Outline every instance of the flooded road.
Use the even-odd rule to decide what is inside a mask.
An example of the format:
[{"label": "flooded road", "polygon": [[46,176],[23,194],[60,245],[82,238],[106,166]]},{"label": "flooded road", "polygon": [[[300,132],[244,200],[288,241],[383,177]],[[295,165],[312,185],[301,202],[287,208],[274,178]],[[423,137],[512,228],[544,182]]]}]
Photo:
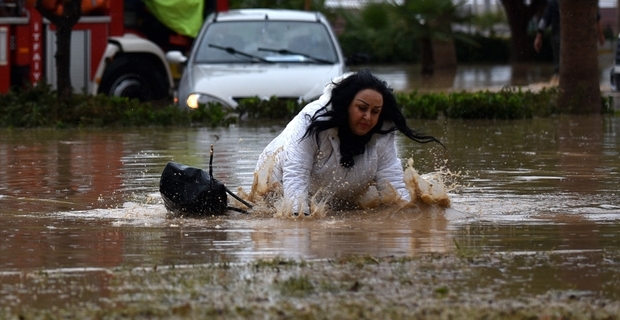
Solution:
[{"label": "flooded road", "polygon": [[[432,77],[424,77],[420,75],[421,71],[419,66],[413,65],[371,66],[371,70],[381,78],[388,82],[395,91],[407,92],[413,90],[421,92],[470,90],[484,88],[490,88],[499,89],[505,86],[525,86],[535,83],[549,82],[553,74],[553,66],[545,64],[536,65],[528,64],[506,64],[504,65],[460,65],[455,69],[437,70]],[[608,82],[608,66],[604,65],[601,69],[601,82]]]},{"label": "flooded road", "polygon": [[[529,63],[516,63],[512,64],[462,64],[453,69],[436,70],[432,77],[421,77],[421,70],[419,65],[402,65],[370,66],[371,70],[378,76],[388,82],[395,91],[409,92],[413,90],[420,92],[436,92],[481,90],[485,89],[498,90],[505,86],[514,87],[526,87],[531,86],[535,88],[540,85],[547,84],[553,76],[553,65],[546,63],[535,64]],[[599,77],[602,91],[611,91],[609,75],[614,63],[614,54],[601,49],[599,53]]]},{"label": "flooded road", "polygon": [[330,212],[326,218],[281,219],[264,212],[251,212],[248,216],[231,211],[227,216],[198,219],[170,217],[162,204],[158,189],[161,172],[168,160],[203,168],[208,168],[210,144],[215,145],[214,176],[231,189],[249,191],[258,154],[283,124],[207,129],[61,130],[2,130],[0,137],[0,271],[35,270],[61,268],[187,264],[223,261],[249,261],[259,258],[285,257],[299,259],[317,259],[359,254],[378,256],[402,256],[422,253],[455,251],[455,246],[483,251],[602,250],[620,247],[619,142],[620,119],[607,117],[564,117],[511,121],[465,121],[455,120],[415,121],[412,126],[437,136],[448,148],[415,144],[402,137],[398,140],[401,159],[412,159],[419,173],[440,173],[453,188],[450,192],[452,206],[448,209],[424,205],[403,211],[387,208],[365,211]]},{"label": "flooded road", "polygon": [[[510,121],[414,120],[410,126],[440,139],[447,147],[417,144],[397,134],[400,160],[412,159],[417,172],[442,178],[449,188],[450,208],[423,205],[403,210],[387,207],[370,210],[329,211],[324,218],[283,218],[255,209],[247,215],[231,211],[226,216],[199,218],[174,218],[167,213],[158,191],[161,172],[168,161],[208,169],[210,145],[215,148],[213,175],[231,190],[249,193],[259,152],[283,129],[284,122],[244,124],[228,128],[165,128],[50,130],[0,129],[0,319],[19,310],[55,310],[65,305],[71,318],[79,310],[100,315],[117,308],[121,316],[132,303],[141,301],[148,315],[159,306],[162,310],[214,305],[213,301],[225,301],[233,314],[249,305],[269,309],[260,288],[258,297],[237,294],[247,290],[248,276],[267,281],[290,273],[278,266],[272,274],[252,275],[256,268],[242,264],[275,258],[299,261],[327,261],[327,265],[309,267],[328,281],[343,281],[345,301],[333,310],[352,304],[369,305],[365,297],[394,297],[398,309],[410,302],[438,296],[439,310],[452,310],[458,300],[464,306],[479,305],[486,309],[492,299],[506,299],[511,307],[527,300],[535,302],[522,307],[541,319],[547,318],[535,306],[577,302],[587,315],[593,306],[610,306],[612,315],[620,312],[620,285],[620,135],[620,118],[605,116],[560,116],[548,118]],[[439,74],[432,79],[421,79],[414,67],[383,67],[372,70],[400,92],[414,87],[421,91],[454,90],[545,82],[552,75],[549,65],[522,69],[513,66],[463,67],[453,74]],[[212,262],[241,266],[220,271],[203,288],[206,292],[187,300],[187,291],[196,294],[192,283],[201,283],[200,275],[209,274]],[[342,272],[332,261],[361,255],[379,269],[359,268]],[[337,296],[329,285],[325,297],[317,291],[312,299],[297,301],[298,305],[329,303]],[[157,278],[175,267],[179,270],[199,269],[186,275],[191,281]],[[359,281],[361,290],[370,289],[363,299],[348,300]],[[410,257],[422,259],[386,267],[385,261]],[[287,304],[290,296],[268,298],[275,304]],[[605,86],[608,65],[601,65],[601,87]],[[173,292],[172,286],[181,296],[161,296],[160,291]],[[374,291],[380,278],[388,289]],[[348,278],[359,276],[352,288]],[[442,292],[454,294],[446,300]]]}]

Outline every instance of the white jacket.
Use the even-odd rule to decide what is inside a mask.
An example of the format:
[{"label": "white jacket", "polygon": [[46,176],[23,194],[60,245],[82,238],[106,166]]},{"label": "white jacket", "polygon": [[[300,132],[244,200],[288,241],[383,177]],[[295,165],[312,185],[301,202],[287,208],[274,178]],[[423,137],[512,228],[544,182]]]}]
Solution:
[{"label": "white jacket", "polygon": [[364,153],[354,157],[355,165],[347,169],[340,165],[341,156],[337,128],[332,128],[319,133],[320,145],[316,140],[314,135],[302,139],[311,121],[312,115],[329,101],[333,85],[329,84],[320,98],[304,107],[277,137],[268,144],[259,157],[256,170],[261,170],[270,157],[275,157],[275,163],[268,182],[280,182],[283,188],[284,198],[294,200],[293,210],[298,211],[301,205],[307,213],[306,205],[310,197],[319,191],[334,198],[344,200],[353,200],[364,193],[370,185],[375,184],[379,191],[386,189],[388,184],[397,191],[403,200],[410,201],[411,196],[404,182],[404,170],[397,153],[395,142],[395,132],[384,134],[375,134],[367,144]]}]

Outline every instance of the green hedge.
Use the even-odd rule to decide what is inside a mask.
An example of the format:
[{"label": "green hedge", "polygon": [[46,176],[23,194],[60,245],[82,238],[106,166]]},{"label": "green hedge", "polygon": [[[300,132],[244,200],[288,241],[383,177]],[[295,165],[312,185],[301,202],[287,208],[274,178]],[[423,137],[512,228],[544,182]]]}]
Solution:
[{"label": "green hedge", "polygon": [[[56,93],[45,83],[29,89],[10,93],[0,96],[0,127],[98,127],[121,126],[227,126],[237,122],[241,119],[291,119],[306,103],[272,97],[269,101],[257,98],[243,99],[236,110],[228,110],[219,105],[202,106],[196,110],[186,111],[169,104],[165,105],[150,104],[124,98],[75,94],[72,101],[66,105],[59,105],[56,99]],[[483,91],[474,92],[432,93],[397,93],[396,97],[406,118],[435,119],[440,117],[470,119],[518,119],[548,116],[562,112],[556,106],[557,88],[547,88],[536,92],[505,88],[499,92]],[[612,98],[602,97],[602,113],[612,113]]]},{"label": "green hedge", "polygon": [[514,119],[531,118],[535,116],[542,117],[561,112],[556,106],[557,88],[545,88],[538,92],[526,91],[518,89],[504,89],[498,92],[484,91],[473,92],[433,93],[419,94],[415,92],[408,94],[398,94],[397,98],[403,109],[404,115],[408,118],[437,119],[440,115],[450,118],[477,119]]},{"label": "green hedge", "polygon": [[214,126],[227,125],[234,123],[237,119],[225,112],[221,106],[217,105],[203,106],[192,112],[185,112],[172,105],[159,106],[151,103],[144,103],[126,98],[110,97],[103,95],[96,96],[80,94],[74,94],[71,101],[63,106],[56,100],[56,93],[47,83],[40,83],[28,89],[10,92],[0,96],[0,127],[97,127],[120,126],[147,126],[151,125],[166,126],[186,126],[190,125],[205,126]]}]

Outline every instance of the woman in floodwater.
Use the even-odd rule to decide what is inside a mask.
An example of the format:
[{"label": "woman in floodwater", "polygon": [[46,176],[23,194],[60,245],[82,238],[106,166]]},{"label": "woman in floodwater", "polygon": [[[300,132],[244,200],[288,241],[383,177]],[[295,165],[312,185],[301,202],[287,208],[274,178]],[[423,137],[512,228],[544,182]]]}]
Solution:
[{"label": "woman in floodwater", "polygon": [[300,214],[309,215],[313,212],[312,203],[326,202],[356,206],[372,185],[380,193],[391,194],[400,201],[411,202],[411,194],[404,181],[404,170],[396,151],[395,130],[400,131],[409,138],[420,143],[441,142],[432,136],[419,134],[407,126],[406,120],[398,107],[392,89],[366,69],[355,73],[350,73],[336,79],[327,85],[322,96],[304,107],[275,139],[270,142],[258,158],[251,195],[278,192],[288,204],[288,213],[296,216]]}]

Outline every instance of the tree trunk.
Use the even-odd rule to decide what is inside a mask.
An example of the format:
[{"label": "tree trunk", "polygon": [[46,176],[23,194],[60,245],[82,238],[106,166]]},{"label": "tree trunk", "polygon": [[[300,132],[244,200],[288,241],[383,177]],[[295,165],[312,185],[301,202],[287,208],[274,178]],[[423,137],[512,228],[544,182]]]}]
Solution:
[{"label": "tree trunk", "polygon": [[558,104],[561,109],[571,113],[596,113],[601,112],[601,100],[598,65],[598,56],[596,19],[598,0],[560,0],[559,4],[560,12],[560,71]]},{"label": "tree trunk", "polygon": [[447,40],[442,40],[436,39],[432,41],[432,48],[434,64],[434,70],[455,69],[457,66],[456,53],[454,45],[454,40],[451,38]]},{"label": "tree trunk", "polygon": [[433,48],[431,38],[427,36],[420,37],[421,62],[421,74],[428,76],[433,75],[434,71],[434,61]]},{"label": "tree trunk", "polygon": [[[505,4],[506,12],[509,24],[511,35],[511,57],[512,61],[517,62],[530,61],[533,55],[533,50],[532,46],[533,40],[527,33],[528,22],[532,17],[525,13],[526,7],[523,1],[517,3],[513,2],[509,5]],[[510,1],[504,0],[503,3]]]},{"label": "tree trunk", "polygon": [[531,0],[528,6],[524,0],[500,0],[503,6],[507,17],[511,34],[511,58],[513,62],[531,61],[534,52],[533,45],[534,38],[528,34],[528,26],[533,16],[543,8],[546,4],[546,0]]},{"label": "tree trunk", "polygon": [[70,75],[70,60],[71,36],[72,28],[61,24],[57,25],[56,34],[56,40],[57,50],[55,54],[57,82],[58,99],[63,102],[68,102],[71,98],[73,90]]},{"label": "tree trunk", "polygon": [[440,24],[433,27],[440,30],[443,35],[441,38],[437,37],[433,38],[431,42],[433,56],[434,70],[455,69],[457,66],[456,52],[455,48],[450,15],[445,15],[445,14],[438,17],[436,21]]},{"label": "tree trunk", "polygon": [[61,4],[62,6],[62,13],[58,15],[48,8],[44,7],[41,0],[36,0],[36,9],[56,27],[56,38],[57,50],[55,54],[56,64],[57,92],[57,98],[61,105],[64,105],[70,101],[73,90],[70,77],[70,63],[71,59],[70,54],[72,29],[82,16],[81,5],[81,0],[63,0]]}]

